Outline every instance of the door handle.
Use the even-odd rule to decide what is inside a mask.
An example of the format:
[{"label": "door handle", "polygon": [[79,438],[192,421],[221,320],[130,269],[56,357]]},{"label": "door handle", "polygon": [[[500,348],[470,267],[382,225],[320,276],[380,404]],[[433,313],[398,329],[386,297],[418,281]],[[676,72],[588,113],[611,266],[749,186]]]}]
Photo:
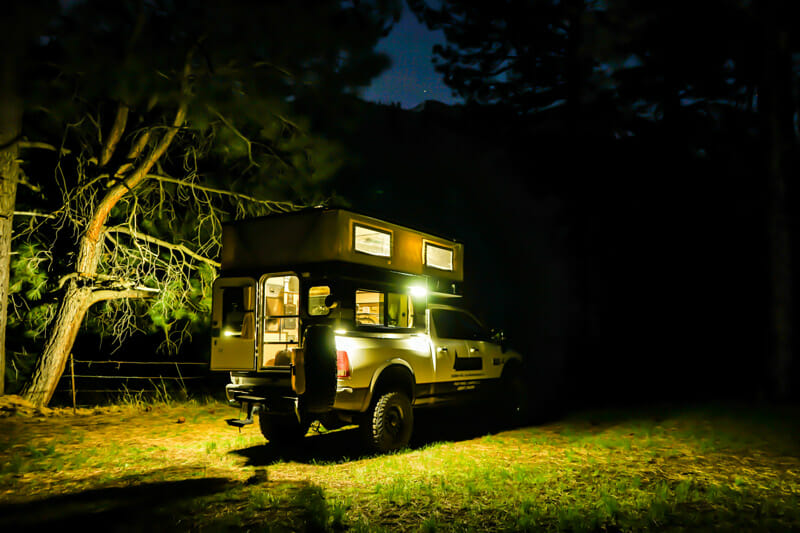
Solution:
[{"label": "door handle", "polygon": [[470,349],[470,353],[477,353],[481,351],[477,348],[471,347]]},{"label": "door handle", "polygon": [[437,352],[441,353],[448,352],[448,348],[446,347],[438,347],[437,350]]}]

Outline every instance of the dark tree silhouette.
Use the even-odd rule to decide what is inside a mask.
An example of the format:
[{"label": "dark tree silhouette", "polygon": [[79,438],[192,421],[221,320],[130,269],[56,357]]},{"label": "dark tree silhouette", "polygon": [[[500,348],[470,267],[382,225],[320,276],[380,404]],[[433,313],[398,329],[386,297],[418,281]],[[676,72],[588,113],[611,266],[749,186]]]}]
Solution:
[{"label": "dark tree silhouette", "polygon": [[[602,317],[624,309],[614,301],[627,290],[613,284],[603,265],[621,245],[609,230],[637,235],[619,264],[634,264],[650,254],[658,258],[660,239],[681,239],[685,256],[704,257],[710,271],[715,266],[727,280],[711,292],[688,273],[680,284],[672,263],[661,262],[648,281],[665,279],[686,291],[686,302],[699,293],[709,303],[711,319],[696,314],[696,331],[709,337],[725,328],[725,284],[738,279],[725,271],[726,258],[715,257],[701,239],[714,238],[729,261],[743,261],[743,272],[759,272],[763,283],[747,283],[746,301],[758,305],[759,315],[729,317],[754,331],[749,337],[757,339],[769,315],[772,358],[763,377],[778,398],[792,395],[792,296],[798,290],[791,280],[791,226],[797,201],[788,178],[795,171],[798,151],[797,101],[799,64],[791,62],[800,49],[800,35],[790,22],[799,19],[800,4],[785,0],[691,2],[615,0],[607,2],[514,0],[493,2],[408,0],[413,11],[431,28],[444,30],[448,44],[435,50],[435,64],[449,86],[469,102],[511,110],[523,119],[510,142],[529,149],[516,152],[517,164],[529,177],[529,187],[540,195],[555,194],[563,203],[574,255],[574,274],[584,327],[578,337],[605,336]],[[750,252],[745,254],[732,238],[716,236],[713,229],[726,225],[739,228]],[[752,339],[748,357],[737,357],[745,365],[762,358],[758,341]],[[651,324],[673,320],[664,302],[650,302],[665,319],[651,318]],[[676,373],[681,364],[672,353],[682,350],[674,340],[675,348],[667,349]],[[628,212],[629,226],[620,225],[615,213]],[[762,291],[771,293],[770,304],[760,300]],[[755,258],[770,257],[762,268]],[[649,209],[634,207],[649,200]],[[678,313],[679,302],[669,309]],[[593,348],[581,346],[584,355]],[[665,328],[664,337],[674,336]]]},{"label": "dark tree silhouette", "polygon": [[[97,302],[119,302],[127,310],[129,299],[146,298],[150,304],[144,311],[168,330],[174,319],[203,314],[205,307],[192,300],[206,297],[211,274],[203,265],[213,265],[219,248],[219,223],[227,206],[230,217],[292,209],[291,201],[310,202],[320,199],[319,185],[338,167],[339,151],[334,144],[310,132],[305,118],[295,112],[293,102],[309,93],[326,92],[335,95],[364,85],[388,63],[385,57],[374,52],[374,44],[396,17],[394,2],[220,2],[192,0],[167,3],[86,1],[63,4],[61,13],[34,44],[33,60],[22,76],[30,87],[25,104],[33,113],[22,124],[43,137],[34,140],[56,154],[54,182],[46,184],[44,204],[53,210],[44,217],[55,224],[48,236],[74,234],[73,248],[54,262],[63,270],[50,287],[59,295],[59,306],[43,321],[51,321],[46,342],[24,395],[39,405],[49,402],[87,310]],[[214,202],[219,196],[235,199],[234,206]],[[119,332],[118,314],[109,326]],[[47,250],[54,244],[41,236]]]},{"label": "dark tree silhouette", "polygon": [[501,104],[513,108],[517,113],[527,114],[567,103],[570,108],[569,117],[577,122],[580,104],[590,93],[586,88],[593,66],[592,57],[586,54],[587,26],[593,24],[594,10],[584,0],[554,1],[503,1],[490,2],[447,0],[440,2],[427,2],[423,0],[409,0],[409,5],[418,17],[432,29],[444,29],[448,44],[434,48],[436,70],[444,74],[446,84],[469,101],[485,104]]}]

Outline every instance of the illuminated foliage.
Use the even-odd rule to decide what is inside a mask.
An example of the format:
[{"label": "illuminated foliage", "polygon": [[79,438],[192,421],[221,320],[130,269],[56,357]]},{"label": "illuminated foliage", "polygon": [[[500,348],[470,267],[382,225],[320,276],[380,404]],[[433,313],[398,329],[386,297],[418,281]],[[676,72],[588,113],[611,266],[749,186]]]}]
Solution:
[{"label": "illuminated foliage", "polygon": [[65,4],[45,35],[33,35],[25,74],[28,118],[25,127],[37,145],[50,150],[27,150],[24,167],[28,175],[36,175],[41,195],[24,199],[26,208],[47,214],[19,229],[20,238],[46,243],[51,256],[34,264],[31,252],[14,282],[27,287],[26,300],[34,302],[45,293],[61,300],[40,364],[65,356],[75,337],[71,327],[94,303],[105,302],[93,310],[91,326],[121,342],[132,330],[162,331],[165,348],[172,349],[207,317],[209,288],[218,264],[222,220],[284,212],[325,199],[324,183],[341,164],[339,145],[312,132],[308,121],[294,107],[308,94],[337,95],[365,84],[387,64],[372,48],[393,16],[394,3],[315,2],[313,8],[294,2],[238,2],[230,5],[209,1],[106,2],[88,1]]}]

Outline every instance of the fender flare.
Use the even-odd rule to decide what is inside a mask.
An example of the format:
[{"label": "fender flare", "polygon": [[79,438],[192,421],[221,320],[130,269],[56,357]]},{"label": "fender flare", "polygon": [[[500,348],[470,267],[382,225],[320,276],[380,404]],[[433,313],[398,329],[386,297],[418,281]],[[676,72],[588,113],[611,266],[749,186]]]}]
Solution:
[{"label": "fender flare", "polygon": [[411,365],[406,361],[400,358],[393,358],[376,369],[373,374],[367,396],[364,401],[364,408],[368,407],[372,402],[376,392],[382,387],[400,382],[408,387],[401,387],[402,392],[407,393],[412,404],[414,400],[416,379]]},{"label": "fender flare", "polygon": [[510,357],[504,364],[501,374],[501,378],[507,376],[507,373],[514,371],[519,372],[523,372],[523,368],[524,364],[522,359],[518,357]]}]

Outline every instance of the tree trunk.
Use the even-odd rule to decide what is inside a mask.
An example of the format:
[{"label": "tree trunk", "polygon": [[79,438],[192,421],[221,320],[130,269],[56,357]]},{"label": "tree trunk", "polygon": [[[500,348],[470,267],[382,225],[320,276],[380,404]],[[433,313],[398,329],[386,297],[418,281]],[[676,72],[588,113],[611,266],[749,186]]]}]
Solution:
[{"label": "tree trunk", "polygon": [[10,270],[10,261],[13,215],[14,211],[19,171],[17,141],[21,131],[22,107],[18,97],[16,83],[17,55],[14,36],[3,33],[9,30],[4,27],[0,32],[5,34],[0,40],[0,48],[3,52],[0,70],[0,395],[5,394],[5,371],[6,365],[5,346]]},{"label": "tree trunk", "polygon": [[86,313],[93,302],[92,290],[89,286],[80,287],[78,281],[71,279],[62,300],[50,336],[31,379],[23,390],[23,396],[36,405],[43,406],[48,404],[54,393],[59,380],[65,368],[68,357]]},{"label": "tree trunk", "polygon": [[792,84],[792,65],[789,44],[789,34],[782,16],[784,4],[778,0],[765,3],[762,15],[764,19],[764,66],[759,102],[766,142],[768,193],[768,232],[770,261],[771,303],[770,315],[771,331],[771,371],[772,391],[777,399],[784,400],[789,398],[792,392],[791,373],[793,355],[792,348],[792,285],[790,231],[786,194],[787,175],[791,175],[792,154],[794,147]]},{"label": "tree trunk", "polygon": [[[113,208],[120,200],[146,179],[151,169],[167,150],[186,119],[189,92],[188,81],[191,76],[191,59],[194,49],[187,56],[181,83],[182,97],[172,122],[166,129],[155,146],[128,176],[108,190],[91,214],[80,240],[75,272],[79,277],[70,281],[63,298],[44,350],[37,362],[34,374],[23,390],[24,397],[36,405],[42,406],[47,404],[53,396],[57,384],[64,370],[66,362],[86,313],[92,304],[103,299],[135,297],[143,297],[139,291],[120,291],[96,290],[94,282],[101,256],[102,243],[105,236],[105,226]],[[121,102],[103,149],[103,161],[108,162],[126,128],[128,112],[127,105]]]},{"label": "tree trunk", "polygon": [[566,0],[566,12],[569,22],[569,32],[566,53],[567,100],[566,104],[567,120],[567,132],[571,142],[575,143],[580,132],[579,126],[582,116],[582,106],[584,85],[586,80],[585,73],[586,72],[584,54],[582,50],[584,37],[583,24],[582,18],[585,11],[584,0]]},{"label": "tree trunk", "polygon": [[[23,396],[37,406],[47,405],[64,370],[66,362],[86,313],[93,303],[105,299],[143,296],[135,291],[99,291],[93,286],[101,256],[102,241],[105,233],[105,225],[112,210],[119,200],[147,178],[148,172],[163,155],[184,122],[188,106],[185,100],[180,103],[172,124],[163,135],[156,146],[130,176],[110,189],[94,210],[79,243],[79,249],[75,270],[78,275],[77,279],[71,280],[63,298],[45,348],[38,361],[32,378],[23,390]],[[125,128],[127,115],[126,111],[117,115],[108,139],[118,138]],[[188,65],[184,75],[188,79]]]}]

